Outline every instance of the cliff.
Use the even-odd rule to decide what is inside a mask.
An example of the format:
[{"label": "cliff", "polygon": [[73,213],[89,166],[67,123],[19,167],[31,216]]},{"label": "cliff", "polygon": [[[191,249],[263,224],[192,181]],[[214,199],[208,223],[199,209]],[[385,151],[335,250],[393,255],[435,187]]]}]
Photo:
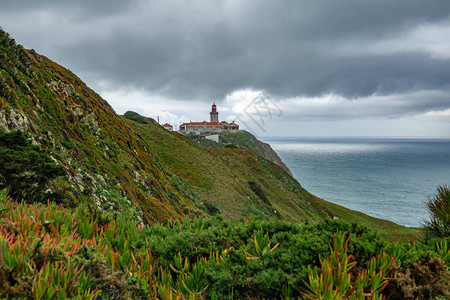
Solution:
[{"label": "cliff", "polygon": [[292,176],[291,172],[278,155],[271,147],[270,145],[259,140],[254,136],[251,133],[243,131],[245,132],[221,134],[220,138],[222,143],[228,144],[238,145],[246,147],[254,151],[259,154],[263,157],[271,161],[283,169],[287,173]]},{"label": "cliff", "polygon": [[345,219],[364,222],[369,226],[383,230],[403,228],[392,223],[381,221],[327,202],[307,192],[289,173],[287,168],[269,146],[246,133],[233,137],[225,137],[234,147],[220,146],[215,148],[200,145],[175,132],[168,132],[152,120],[131,112],[122,117],[117,115],[108,103],[92,90],[73,73],[32,50],[27,50],[18,44],[6,33],[0,30],[0,131],[20,130],[29,133],[33,142],[64,169],[64,175],[51,182],[50,189],[64,195],[63,203],[71,207],[86,202],[103,210],[130,215],[137,219],[149,223],[187,216],[209,215],[219,213],[230,219],[238,218],[252,214],[271,219],[289,220],[296,223],[317,222],[327,217]]},{"label": "cliff", "polygon": [[148,143],[140,137],[135,135],[132,130],[114,111],[109,104],[71,72],[32,50],[26,50],[9,37],[7,33],[0,31],[0,130],[19,130],[29,133],[33,142],[45,151],[65,169],[65,176],[53,182],[51,189],[64,194],[64,202],[68,205],[75,205],[79,202],[89,202],[100,208],[133,215],[148,222],[161,221],[185,215],[205,214],[205,207],[201,207],[199,198],[192,193],[187,185],[156,161]]}]

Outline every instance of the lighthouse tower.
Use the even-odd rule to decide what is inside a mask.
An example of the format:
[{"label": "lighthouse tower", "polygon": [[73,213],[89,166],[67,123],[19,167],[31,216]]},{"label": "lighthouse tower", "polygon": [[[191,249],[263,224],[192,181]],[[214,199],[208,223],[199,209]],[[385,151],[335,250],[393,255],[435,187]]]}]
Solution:
[{"label": "lighthouse tower", "polygon": [[210,113],[210,122],[214,122],[218,123],[218,114],[217,109],[215,103],[213,103],[211,112]]}]

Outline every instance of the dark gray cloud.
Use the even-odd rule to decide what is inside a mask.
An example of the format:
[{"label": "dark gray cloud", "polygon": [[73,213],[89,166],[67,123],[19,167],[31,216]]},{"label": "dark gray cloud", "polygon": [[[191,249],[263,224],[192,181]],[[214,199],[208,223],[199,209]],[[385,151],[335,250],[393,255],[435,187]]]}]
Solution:
[{"label": "dark gray cloud", "polygon": [[64,0],[42,0],[38,1],[32,0],[2,0],[1,4],[3,13],[21,13],[34,10],[63,10],[70,14],[72,12],[76,10],[83,11],[83,15],[87,16],[91,15],[96,16],[109,14],[113,12],[123,11],[124,9],[128,9],[138,1],[132,0],[133,1],[110,0],[106,2],[85,0],[72,1]]},{"label": "dark gray cloud", "polygon": [[[3,0],[0,15],[1,25],[27,47],[32,47],[81,75],[91,85],[101,82],[114,86],[124,86],[146,90],[151,93],[177,99],[198,100],[222,99],[235,90],[247,88],[264,91],[277,97],[318,96],[335,93],[349,99],[379,95],[403,94],[423,90],[450,90],[450,55],[440,55],[421,45],[424,40],[411,33],[423,29],[436,34],[430,43],[440,42],[445,46],[446,38],[438,28],[450,29],[450,2],[446,0],[438,1],[391,1],[387,0],[371,1],[350,0],[344,1],[109,1],[21,1]],[[393,47],[392,42],[404,40],[403,48]]]},{"label": "dark gray cloud", "polygon": [[450,99],[449,94],[443,91],[420,91],[407,94],[386,96],[371,96],[354,100],[347,100],[341,97],[329,96],[322,97],[320,100],[308,98],[287,99],[278,101],[278,106],[283,110],[283,121],[334,121],[364,119],[378,119],[382,118],[391,119],[396,119],[408,116],[415,116],[420,115],[426,112],[441,112],[449,109]]}]

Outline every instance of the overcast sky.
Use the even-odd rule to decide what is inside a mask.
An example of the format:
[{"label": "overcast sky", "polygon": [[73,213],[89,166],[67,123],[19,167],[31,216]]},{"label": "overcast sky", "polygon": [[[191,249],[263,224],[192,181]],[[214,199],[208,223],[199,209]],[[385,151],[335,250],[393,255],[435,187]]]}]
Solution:
[{"label": "overcast sky", "polygon": [[0,26],[27,48],[31,48],[73,71],[92,88],[101,94],[119,114],[132,110],[154,118],[159,115],[162,122],[199,121],[207,120],[212,102],[217,102],[220,120],[235,121],[260,136],[450,136],[450,1],[392,0],[367,1],[363,0],[234,1],[132,1],[118,0],[100,1],[0,0]]}]

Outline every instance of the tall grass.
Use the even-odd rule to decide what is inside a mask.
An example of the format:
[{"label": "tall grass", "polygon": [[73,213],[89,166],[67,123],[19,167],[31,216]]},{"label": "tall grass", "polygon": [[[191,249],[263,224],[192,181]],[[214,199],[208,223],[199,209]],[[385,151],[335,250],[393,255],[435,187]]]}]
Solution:
[{"label": "tall grass", "polygon": [[450,236],[450,189],[448,185],[437,186],[437,192],[434,196],[429,198],[426,204],[430,214],[429,220],[425,221],[425,235],[426,239],[435,238],[446,238]]}]

